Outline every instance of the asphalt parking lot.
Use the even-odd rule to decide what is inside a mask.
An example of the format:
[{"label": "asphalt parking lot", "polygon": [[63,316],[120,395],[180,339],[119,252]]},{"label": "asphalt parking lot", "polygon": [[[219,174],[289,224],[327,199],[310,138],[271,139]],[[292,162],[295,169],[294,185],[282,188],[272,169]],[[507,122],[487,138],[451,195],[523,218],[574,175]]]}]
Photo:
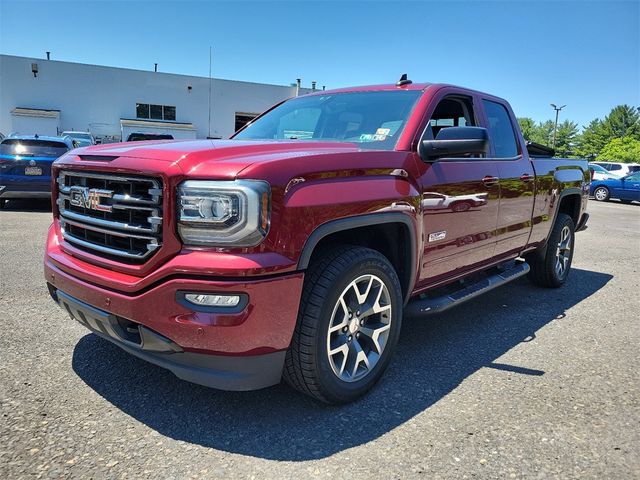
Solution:
[{"label": "asphalt parking lot", "polygon": [[572,274],[564,288],[557,290],[536,289],[523,278],[441,316],[405,323],[397,355],[377,389],[361,401],[345,407],[320,406],[283,385],[248,393],[219,392],[180,381],[168,372],[137,359],[92,334],[63,314],[49,297],[41,274],[44,240],[51,215],[45,203],[13,203],[0,213],[0,478],[72,477],[77,478],[550,478],[638,478],[640,474],[640,330],[639,301],[640,205],[591,202],[589,230],[578,234]]}]

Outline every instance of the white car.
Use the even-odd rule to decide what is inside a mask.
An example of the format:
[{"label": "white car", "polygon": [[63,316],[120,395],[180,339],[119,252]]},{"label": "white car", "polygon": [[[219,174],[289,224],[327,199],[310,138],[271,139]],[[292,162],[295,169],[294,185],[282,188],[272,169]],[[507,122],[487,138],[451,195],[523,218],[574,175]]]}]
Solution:
[{"label": "white car", "polygon": [[640,171],[640,164],[636,164],[615,162],[602,162],[598,161],[592,163],[602,167],[617,178],[620,178],[637,171]]},{"label": "white car", "polygon": [[589,163],[588,167],[590,171],[591,175],[591,180],[594,181],[614,179],[619,178],[613,174],[608,171],[603,167],[597,164]]}]

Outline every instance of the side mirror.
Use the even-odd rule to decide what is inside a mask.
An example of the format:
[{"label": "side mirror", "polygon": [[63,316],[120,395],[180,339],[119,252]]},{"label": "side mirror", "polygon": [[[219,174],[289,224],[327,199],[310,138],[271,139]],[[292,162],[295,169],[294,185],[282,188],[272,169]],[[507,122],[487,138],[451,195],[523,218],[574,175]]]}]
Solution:
[{"label": "side mirror", "polygon": [[489,138],[486,128],[465,126],[466,127],[449,127],[441,129],[437,135],[435,140],[424,140],[419,144],[418,152],[423,161],[434,161],[441,157],[458,157],[463,155],[486,154],[489,150]]}]

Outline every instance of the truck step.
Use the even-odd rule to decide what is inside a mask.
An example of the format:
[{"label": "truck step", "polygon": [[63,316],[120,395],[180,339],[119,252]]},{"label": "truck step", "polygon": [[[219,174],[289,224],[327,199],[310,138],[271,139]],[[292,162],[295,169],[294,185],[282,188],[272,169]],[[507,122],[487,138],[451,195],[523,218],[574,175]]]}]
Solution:
[{"label": "truck step", "polygon": [[454,292],[435,297],[423,297],[410,301],[404,309],[404,314],[405,318],[411,318],[440,313],[469,300],[516,279],[528,273],[530,269],[526,262],[517,262],[509,268],[490,275],[472,284],[462,287]]}]

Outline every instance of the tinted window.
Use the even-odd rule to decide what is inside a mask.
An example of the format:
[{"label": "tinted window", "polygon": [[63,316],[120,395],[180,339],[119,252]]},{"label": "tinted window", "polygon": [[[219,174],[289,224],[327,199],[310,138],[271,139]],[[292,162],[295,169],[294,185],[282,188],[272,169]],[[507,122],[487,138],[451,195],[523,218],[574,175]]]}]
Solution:
[{"label": "tinted window", "polygon": [[503,105],[491,101],[483,100],[484,106],[488,121],[488,129],[495,152],[495,157],[500,158],[510,158],[518,155],[518,150],[515,135],[508,111]]},{"label": "tinted window", "polygon": [[30,139],[5,139],[0,145],[0,154],[7,155],[34,156],[58,157],[65,153],[68,149],[67,145],[63,142],[50,141]]},{"label": "tinted window", "polygon": [[404,91],[351,92],[334,94],[320,94],[301,97],[287,101],[257,119],[232,138],[241,140],[262,139],[309,139],[355,143],[362,148],[388,150],[393,149],[421,91]]},{"label": "tinted window", "polygon": [[162,106],[160,105],[152,105],[154,104],[150,105],[150,118],[153,119],[157,119],[161,120],[163,119],[163,115]]},{"label": "tinted window", "polygon": [[176,119],[176,107],[174,106],[163,106],[163,119],[166,120],[171,121],[175,121]]},{"label": "tinted window", "polygon": [[149,118],[149,104],[138,104],[140,103],[136,104],[136,117],[139,118]]},{"label": "tinted window", "polygon": [[610,164],[609,166],[609,170],[613,171],[617,170],[621,170],[622,168],[622,166],[617,164]]}]

